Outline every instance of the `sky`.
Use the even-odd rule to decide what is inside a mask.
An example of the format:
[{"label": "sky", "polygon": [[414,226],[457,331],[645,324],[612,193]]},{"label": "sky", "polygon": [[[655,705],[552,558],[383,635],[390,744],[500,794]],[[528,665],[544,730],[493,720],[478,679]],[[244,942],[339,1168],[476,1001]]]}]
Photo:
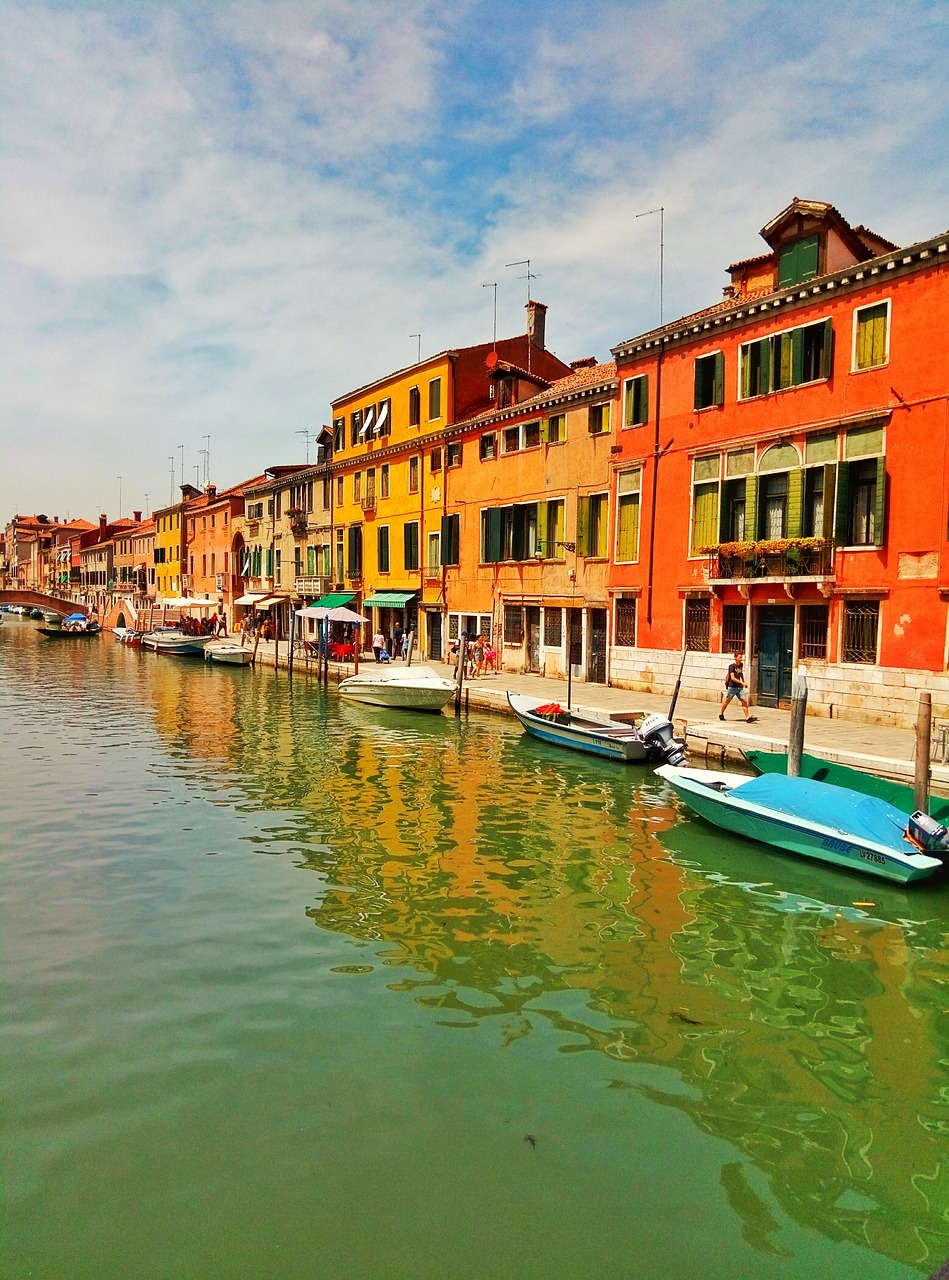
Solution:
[{"label": "sky", "polygon": [[167,505],[181,481],[227,487],[275,465],[314,459],[313,437],[343,393],[446,348],[491,340],[496,292],[498,337],[524,332],[527,293],[548,305],[547,344],[561,359],[610,358],[610,349],[659,321],[659,206],[664,210],[663,315],[669,320],[720,300],[727,264],[765,250],[758,231],[795,197],[830,201],[849,219],[906,246],[949,228],[949,5],[943,0],[761,0],[220,0],[114,0],[0,0],[0,525],[19,513],[110,519]]}]

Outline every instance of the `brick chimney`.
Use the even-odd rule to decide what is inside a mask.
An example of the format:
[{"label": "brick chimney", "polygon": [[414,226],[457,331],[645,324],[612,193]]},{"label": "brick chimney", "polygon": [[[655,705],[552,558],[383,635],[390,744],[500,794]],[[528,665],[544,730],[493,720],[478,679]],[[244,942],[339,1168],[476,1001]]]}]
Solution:
[{"label": "brick chimney", "polygon": [[528,314],[527,319],[527,331],[529,339],[541,350],[545,350],[545,328],[547,305],[536,301],[529,301],[526,305]]},{"label": "brick chimney", "polygon": [[99,528],[100,534],[104,534],[108,523],[106,513],[101,513],[99,517]]},{"label": "brick chimney", "polygon": [[209,483],[206,488],[206,493],[209,498],[214,498],[217,492],[216,485]]},{"label": "brick chimney", "polygon": [[134,510],[133,513],[133,519],[135,523],[140,523],[142,518],[142,512],[139,510]]}]

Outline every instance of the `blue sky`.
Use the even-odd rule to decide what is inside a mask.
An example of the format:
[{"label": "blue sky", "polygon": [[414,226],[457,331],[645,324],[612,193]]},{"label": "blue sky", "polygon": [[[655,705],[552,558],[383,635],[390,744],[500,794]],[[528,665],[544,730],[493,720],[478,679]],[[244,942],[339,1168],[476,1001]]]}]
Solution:
[{"label": "blue sky", "polygon": [[635,216],[661,204],[665,211],[665,315],[668,319],[718,300],[727,263],[763,250],[757,231],[795,196],[832,201],[850,219],[905,245],[949,228],[949,4],[938,2],[636,2],[425,0],[320,0],[229,3],[0,0],[4,34],[0,49],[0,521],[17,511],[90,517],[167,504],[174,481],[204,479],[207,438],[210,479],[222,488],[274,464],[305,459],[305,436],[328,420],[331,398],[415,359],[419,332],[423,354],[491,338],[495,281],[500,336],[523,331],[527,283],[510,262],[531,258],[532,295],[549,304],[547,343],[562,359],[597,356],[658,320],[658,219]]}]

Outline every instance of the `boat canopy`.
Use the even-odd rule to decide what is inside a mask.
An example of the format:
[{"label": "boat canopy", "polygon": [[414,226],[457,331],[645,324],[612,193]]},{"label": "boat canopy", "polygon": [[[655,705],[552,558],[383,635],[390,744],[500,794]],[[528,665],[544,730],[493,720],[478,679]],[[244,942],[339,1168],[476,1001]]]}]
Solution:
[{"label": "boat canopy", "polygon": [[814,780],[777,774],[764,774],[732,789],[735,798],[817,825],[844,832],[852,838],[868,840],[887,845],[896,851],[906,852],[908,847],[903,838],[909,816],[884,800]]}]

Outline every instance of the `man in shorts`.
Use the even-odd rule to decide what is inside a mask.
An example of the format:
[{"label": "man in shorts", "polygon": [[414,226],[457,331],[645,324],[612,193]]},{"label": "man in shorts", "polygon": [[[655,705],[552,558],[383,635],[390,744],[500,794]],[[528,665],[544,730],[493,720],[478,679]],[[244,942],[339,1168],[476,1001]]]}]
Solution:
[{"label": "man in shorts", "polygon": [[749,706],[746,694],[747,685],[743,674],[743,653],[735,652],[733,656],[733,661],[728,667],[725,684],[725,693],[719,716],[720,722],[725,720],[725,711],[730,701],[734,699],[738,700],[743,710],[746,723],[753,723],[757,719],[749,714]]}]

